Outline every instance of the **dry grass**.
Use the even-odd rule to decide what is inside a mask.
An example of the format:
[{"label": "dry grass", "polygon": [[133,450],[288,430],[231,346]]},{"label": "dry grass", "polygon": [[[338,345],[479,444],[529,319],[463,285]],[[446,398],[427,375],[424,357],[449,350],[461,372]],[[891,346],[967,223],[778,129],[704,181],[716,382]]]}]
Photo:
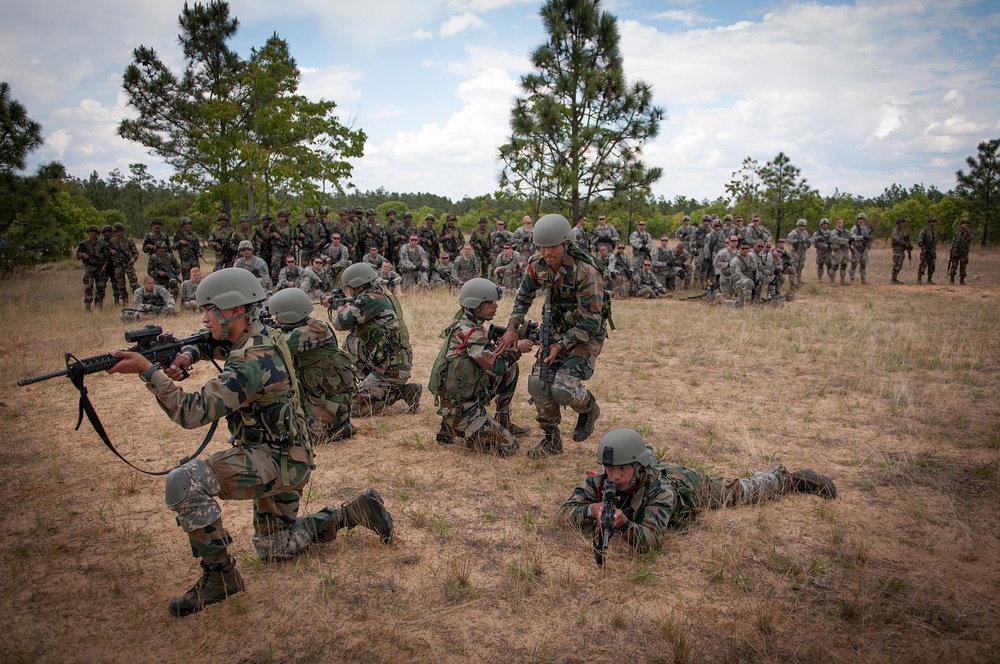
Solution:
[{"label": "dry grass", "polygon": [[[18,389],[14,379],[58,368],[64,349],[82,356],[121,346],[124,326],[110,310],[84,316],[79,268],[67,263],[4,284],[0,310],[0,420],[8,442],[0,448],[2,618],[6,640],[0,661],[183,661],[193,657],[230,662],[427,661],[582,661],[591,659],[693,662],[738,661],[994,661],[1000,659],[998,469],[1000,454],[1000,303],[1000,254],[973,252],[970,287],[888,287],[888,252],[875,255],[872,287],[834,288],[810,278],[799,300],[781,309],[736,310],[683,301],[628,301],[614,305],[617,325],[590,385],[603,404],[599,433],[618,425],[640,429],[664,458],[728,476],[778,464],[813,467],[833,475],[842,495],[836,502],[798,495],[757,507],[704,513],[670,538],[656,555],[633,557],[615,541],[603,574],[594,564],[587,536],[556,525],[555,511],[593,462],[594,441],[568,444],[566,455],[543,462],[483,457],[436,445],[437,418],[427,402],[420,414],[359,419],[360,437],[322,448],[304,506],[311,510],[377,486],[396,518],[398,542],[385,548],[368,532],[351,532],[286,564],[256,563],[250,544],[250,505],[223,505],[249,591],[191,618],[169,618],[165,604],[197,576],[183,535],[162,503],[162,480],[140,476],[113,458],[86,424],[74,433],[77,395],[66,379]],[[129,458],[165,468],[195,447],[201,435],[170,425],[136,378],[95,375],[87,383],[113,438]],[[403,298],[416,355],[415,375],[425,381],[454,301],[434,293]],[[522,384],[514,410],[516,420],[528,424],[534,416]],[[198,327],[196,315],[185,314],[167,324],[185,335]],[[200,385],[212,368],[203,366],[188,384]],[[900,276],[915,282],[915,265]],[[210,449],[226,445],[220,433]]]}]

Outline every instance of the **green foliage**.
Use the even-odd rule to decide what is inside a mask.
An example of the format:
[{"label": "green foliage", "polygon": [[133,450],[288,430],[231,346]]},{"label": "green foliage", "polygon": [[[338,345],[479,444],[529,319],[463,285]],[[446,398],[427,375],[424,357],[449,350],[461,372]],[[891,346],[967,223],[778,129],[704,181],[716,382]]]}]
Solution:
[{"label": "green foliage", "polygon": [[789,157],[780,151],[774,159],[766,163],[758,172],[763,188],[762,202],[764,207],[760,212],[774,222],[774,232],[776,237],[782,236],[790,229],[798,218],[805,216],[810,203],[821,208],[823,203],[816,192],[809,187],[805,178],[801,178],[801,170],[790,163]]},{"label": "green foliage", "polygon": [[956,174],[958,184],[957,192],[971,212],[970,221],[982,223],[981,245],[985,246],[987,242],[996,242],[1000,237],[1000,138],[981,142],[978,146],[978,159],[972,156],[967,158],[968,173],[960,169]]}]

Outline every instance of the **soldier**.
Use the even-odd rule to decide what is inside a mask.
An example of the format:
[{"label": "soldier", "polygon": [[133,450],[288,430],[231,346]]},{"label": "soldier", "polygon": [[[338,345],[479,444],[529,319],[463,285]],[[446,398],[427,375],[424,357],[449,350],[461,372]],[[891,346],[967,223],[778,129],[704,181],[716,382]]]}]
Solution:
[{"label": "soldier", "polygon": [[590,242],[591,246],[594,251],[599,251],[600,245],[604,244],[608,246],[609,252],[613,250],[621,240],[617,228],[608,224],[606,214],[598,214],[598,224],[590,235]]},{"label": "soldier", "polygon": [[91,303],[95,302],[97,308],[102,308],[107,284],[107,276],[105,270],[109,255],[107,246],[103,239],[98,238],[99,229],[95,224],[87,227],[88,238],[79,244],[76,251],[76,258],[83,263],[84,273],[83,282],[85,286],[85,311],[91,311]]},{"label": "soldier", "polygon": [[310,317],[314,307],[309,295],[298,289],[287,289],[274,294],[268,303],[268,311],[275,320],[291,353],[297,381],[301,391],[312,442],[316,444],[350,438],[358,431],[350,421],[352,398],[357,389],[357,381],[351,357],[339,348],[336,336],[329,323]]},{"label": "soldier", "polygon": [[335,330],[351,332],[344,342],[344,350],[350,354],[363,378],[355,399],[355,407],[361,415],[377,415],[400,399],[407,403],[407,412],[418,412],[422,386],[417,383],[408,383],[411,374],[412,352],[401,306],[396,297],[375,285],[379,275],[368,264],[357,263],[347,268],[342,275],[344,284],[354,294],[354,299],[338,308],[332,322]]},{"label": "soldier", "polygon": [[253,239],[255,247],[255,254],[263,259],[267,261],[272,254],[271,242],[272,242],[270,225],[272,218],[271,213],[265,212],[260,216],[261,224],[254,229],[254,234]]},{"label": "soldier", "polygon": [[825,218],[820,220],[820,229],[815,232],[810,241],[812,245],[816,248],[816,253],[817,275],[818,281],[822,282],[825,271],[829,276],[831,283],[834,281],[832,261],[832,234],[829,228],[829,220]]},{"label": "soldier", "polygon": [[535,252],[533,220],[529,215],[525,215],[522,219],[522,226],[517,229],[512,233],[511,242],[515,253],[519,254],[519,259],[522,264],[526,264]]},{"label": "soldier", "polygon": [[311,265],[313,257],[319,255],[327,236],[325,227],[318,222],[313,208],[306,208],[304,212],[305,222],[300,224],[298,228],[298,238],[301,249],[301,259],[302,265],[307,266]]},{"label": "soldier", "polygon": [[142,248],[143,252],[151,256],[156,253],[156,248],[158,244],[164,244],[168,253],[172,252],[169,235],[163,233],[163,222],[158,218],[151,219],[151,231],[145,237],[142,244]]},{"label": "soldier", "polygon": [[196,233],[191,230],[192,220],[186,216],[181,218],[180,225],[173,238],[173,244],[176,248],[181,267],[181,276],[184,281],[188,279],[191,268],[200,266],[201,250],[200,239]]},{"label": "soldier", "polygon": [[490,236],[492,249],[494,257],[502,251],[504,245],[509,243],[513,245],[513,235],[506,227],[506,222],[502,219],[497,219],[495,230],[491,232]]},{"label": "soldier", "polygon": [[430,287],[435,288],[441,285],[447,285],[449,289],[454,286],[453,271],[453,265],[451,262],[451,255],[447,252],[442,252],[440,256],[440,264],[435,267],[431,270],[431,276]]},{"label": "soldier", "polygon": [[[800,218],[797,222],[796,229],[787,234],[787,243],[790,249],[793,271],[789,273],[790,286],[797,289],[801,287],[807,250],[811,244],[811,239],[806,229],[807,224],[806,220]],[[867,253],[866,255],[866,266],[867,264]]]},{"label": "soldier", "polygon": [[629,237],[629,243],[633,249],[632,254],[634,267],[636,271],[640,271],[643,261],[650,260],[652,249],[653,238],[646,230],[646,221],[640,220],[637,225],[637,230],[632,233]]},{"label": "soldier", "polygon": [[831,233],[830,243],[832,247],[832,265],[833,273],[831,276],[831,283],[836,276],[838,269],[840,274],[840,285],[845,287],[848,263],[851,253],[851,246],[853,242],[853,234],[844,227],[844,222],[842,218],[835,219],[835,227]]},{"label": "soldier", "polygon": [[[434,228],[435,216],[429,213],[424,218],[425,225],[418,229],[419,244],[427,253],[429,265],[432,267],[436,264],[439,253],[437,232]],[[455,255],[450,250],[448,254]]]},{"label": "soldier", "polygon": [[312,258],[311,264],[304,269],[304,275],[298,288],[307,293],[311,299],[320,300],[334,289],[334,285],[329,268],[326,266],[322,255],[317,255]]},{"label": "soldier", "polygon": [[748,236],[748,228],[744,224],[744,220],[741,214],[737,214],[736,217],[735,222],[730,234],[734,234],[741,240]]},{"label": "soldier", "polygon": [[171,316],[175,314],[175,302],[173,296],[162,286],[156,285],[153,277],[147,275],[144,280],[143,286],[134,291],[132,308],[123,310],[120,320],[127,322],[159,315]]},{"label": "soldier", "polygon": [[694,239],[694,235],[697,229],[691,222],[690,216],[684,215],[682,219],[682,224],[675,232],[675,237],[684,247],[688,253],[692,253],[692,244]]},{"label": "soldier", "polygon": [[[459,293],[460,314],[441,334],[445,341],[432,370],[433,390],[442,420],[437,439],[441,444],[452,444],[454,435],[460,435],[467,449],[507,456],[514,454],[520,446],[515,438],[527,435],[530,430],[512,424],[510,408],[519,375],[518,362],[522,354],[532,349],[532,342],[521,338],[503,352],[494,350],[494,345],[488,338],[484,323],[493,319],[497,310],[497,302],[502,296],[499,288],[488,280],[476,277],[466,282]],[[487,410],[490,401],[496,400],[496,418],[491,417]]]},{"label": "soldier", "polygon": [[162,243],[157,246],[155,254],[149,257],[147,265],[147,274],[153,277],[156,284],[164,287],[176,297],[179,291],[179,280],[180,266],[174,254],[168,252],[166,245]]},{"label": "soldier", "polygon": [[376,286],[397,296],[401,295],[401,288],[402,278],[397,272],[393,270],[390,262],[387,260],[382,263],[380,268],[377,272]]},{"label": "soldier", "polygon": [[918,275],[918,284],[922,284],[923,276],[926,269],[927,277],[927,285],[934,285],[933,279],[936,263],[937,227],[938,218],[932,216],[929,220],[927,226],[920,231],[917,244],[920,248]]},{"label": "soldier", "polygon": [[704,275],[707,268],[704,264],[706,260],[710,261],[715,257],[712,255],[708,255],[704,243],[705,238],[713,232],[712,225],[712,219],[710,215],[704,214],[701,219],[701,227],[696,229],[693,235],[692,241],[693,271],[693,278],[696,287],[701,287],[705,286]]},{"label": "soldier", "polygon": [[328,241],[329,235],[331,231],[331,221],[328,219],[331,212],[331,208],[325,205],[319,207],[317,211],[318,215],[318,222],[322,230],[322,239],[323,247]]},{"label": "soldier", "polygon": [[197,303],[196,294],[197,288],[201,281],[201,275],[200,268],[192,268],[189,279],[184,281],[181,285],[180,290],[180,308],[190,311],[198,311],[200,308]]},{"label": "soldier", "polygon": [[377,245],[370,245],[367,251],[360,261],[371,265],[376,272],[382,266],[380,265],[388,259],[380,253]]},{"label": "soldier", "polygon": [[398,265],[402,275],[402,288],[411,289],[418,286],[424,288],[428,287],[429,261],[426,251],[419,244],[419,237],[415,231],[410,234],[406,245],[400,248]]},{"label": "soldier", "polygon": [[339,233],[342,245],[346,247],[348,251],[350,261],[353,262],[357,256],[357,229],[350,220],[348,208],[342,206],[339,210],[338,221],[334,223],[331,232],[335,231]]},{"label": "soldier", "polygon": [[101,237],[99,241],[101,243],[106,262],[102,270],[104,274],[105,281],[111,281],[114,302],[117,306],[123,298],[127,303],[128,296],[127,292],[123,290],[119,290],[118,283],[114,278],[115,270],[115,264],[112,231],[112,225],[106,224],[100,227]]},{"label": "soldier", "polygon": [[713,260],[714,266],[719,278],[719,291],[722,297],[726,299],[733,299],[735,295],[733,283],[733,274],[731,268],[732,261],[739,255],[738,247],[739,241],[737,235],[731,233],[726,242],[726,246],[721,249],[716,255]]},{"label": "soldier", "polygon": [[[674,252],[669,246],[669,235],[663,235],[660,239],[660,245],[652,251],[650,260],[651,264],[651,269],[653,273],[666,289],[668,281],[672,284],[674,280],[672,274],[675,268],[674,257]],[[678,246],[682,246],[682,243],[678,242]]]},{"label": "soldier", "polygon": [[335,230],[330,233],[330,243],[322,251],[322,256],[329,266],[329,278],[331,286],[336,286],[343,271],[351,264],[349,250],[342,244],[340,232]]},{"label": "soldier", "polygon": [[252,246],[256,238],[256,229],[252,227],[250,215],[243,214],[238,217],[238,222],[237,227],[231,235],[233,251],[236,256],[235,261],[239,256],[239,247],[243,241],[250,241]]},{"label": "soldier", "polygon": [[383,226],[386,234],[387,247],[386,248],[386,256],[394,266],[398,264],[398,248],[405,242],[401,242],[401,237],[397,234],[400,224],[396,217],[396,211],[390,208],[386,213],[386,222]]},{"label": "soldier", "polygon": [[898,280],[897,276],[903,266],[903,261],[906,253],[912,252],[912,245],[909,240],[909,235],[906,230],[905,225],[905,218],[901,217],[896,219],[896,226],[891,237],[891,245],[893,257],[892,277],[889,284],[898,285],[904,283]]},{"label": "soldier", "polygon": [[871,228],[867,224],[867,214],[862,212],[858,214],[855,226],[851,230],[853,240],[851,247],[850,279],[853,284],[855,280],[856,267],[859,271],[861,283],[867,285],[866,270],[869,258],[869,250],[871,246],[873,237]]},{"label": "soldier", "polygon": [[587,216],[581,213],[578,217],[575,225],[571,230],[571,240],[577,248],[583,251],[590,252],[591,250],[589,236],[586,226],[587,222]]},{"label": "soldier", "polygon": [[955,276],[958,271],[960,275],[960,285],[965,285],[966,271],[969,258],[969,254],[973,238],[971,231],[969,229],[969,218],[962,218],[960,224],[960,228],[955,234],[953,238],[950,250],[948,271],[951,285],[955,283]]},{"label": "soldier", "polygon": [[286,259],[289,255],[295,260],[297,235],[289,222],[289,210],[282,209],[277,212],[277,221],[269,226],[271,247],[270,264],[270,275],[274,286],[278,285],[281,272],[287,263]]},{"label": "soldier", "polygon": [[506,243],[501,253],[494,258],[492,265],[492,274],[494,281],[500,284],[504,292],[515,292],[520,284],[522,270],[518,255],[513,252],[513,248],[510,243]]},{"label": "soldier", "polygon": [[618,276],[617,272],[612,272],[614,260],[608,251],[608,247],[604,244],[598,251],[597,255],[594,257],[597,265],[603,274],[604,281],[605,293],[613,293],[615,286],[615,280]]},{"label": "soldier", "polygon": [[[610,257],[609,264],[609,271],[614,289],[613,296],[618,299],[623,299],[631,292],[631,283],[634,272],[631,262],[625,252],[626,247],[623,243],[619,242]],[[601,245],[607,248],[607,243]]]},{"label": "soldier", "polygon": [[[403,222],[399,224],[396,230],[397,239],[396,241],[397,251],[402,248],[408,246],[409,238],[413,235],[417,235],[417,229],[412,222],[413,216],[411,212],[406,212],[403,216]],[[395,265],[399,266],[398,262]],[[398,252],[397,259],[398,260]]]},{"label": "soldier", "polygon": [[484,215],[479,218],[477,229],[470,234],[468,242],[472,247],[474,253],[481,267],[481,272],[480,277],[487,278],[489,271],[489,265],[493,256],[492,248],[490,242],[490,232],[486,228],[487,219]]},{"label": "soldier", "polygon": [[299,287],[305,277],[305,273],[304,268],[299,267],[293,254],[288,254],[284,259],[284,266],[279,272],[277,281],[276,290],[282,290],[288,288]]},{"label": "soldier", "polygon": [[462,249],[466,243],[464,235],[461,229],[456,225],[457,221],[456,215],[449,213],[446,218],[446,223],[442,228],[438,237],[438,242],[441,251],[448,251],[452,256],[456,256]]},{"label": "soldier", "polygon": [[539,361],[534,365],[528,386],[544,436],[540,444],[528,452],[528,457],[537,458],[562,453],[563,447],[559,428],[562,407],[570,407],[579,414],[572,438],[579,442],[589,439],[601,411],[594,396],[582,383],[592,376],[607,333],[606,324],[611,314],[610,301],[605,299],[603,276],[592,255],[581,251],[569,242],[570,223],[560,214],[548,214],[539,220],[533,238],[540,250],[527,266],[515,300],[507,330],[497,347],[498,354],[518,342],[518,332],[535,297],[548,289],[551,303],[551,332],[549,348],[541,348]]},{"label": "soldier", "polygon": [[215,249],[215,261],[214,270],[220,270],[226,267],[231,267],[235,259],[232,241],[233,232],[229,227],[229,215],[224,212],[220,212],[217,217],[218,225],[211,231],[207,243]]},{"label": "soldier", "polygon": [[757,471],[752,476],[736,479],[715,478],[682,466],[666,466],[660,463],[639,433],[631,429],[614,429],[603,435],[597,447],[596,462],[604,467],[604,473],[596,474],[589,471],[583,483],[575,489],[560,511],[560,521],[590,532],[599,526],[603,512],[604,488],[609,481],[615,488],[614,529],[636,554],[657,550],[662,544],[669,527],[683,523],[702,509],[730,507],[759,503],[792,492],[812,493],[827,498],[836,498],[836,487],[830,478],[808,469],[789,472],[783,467]]},{"label": "soldier", "polygon": [[784,257],[785,250],[783,246],[780,242],[770,253],[770,260],[773,266],[773,275],[768,285],[768,299],[774,299],[782,296],[782,286],[785,272],[790,269],[790,263]]},{"label": "soldier", "polygon": [[[650,259],[645,259],[640,268],[634,272],[632,289],[635,297],[649,299],[657,299],[667,292],[665,288],[651,271],[652,264]],[[668,294],[672,297],[672,292]]]},{"label": "soldier", "polygon": [[712,231],[705,235],[703,239],[702,249],[705,253],[705,259],[702,265],[702,281],[707,285],[711,285],[713,289],[718,287],[714,262],[714,258],[720,250],[724,248],[726,239],[722,232],[722,221],[716,218],[712,223]]},{"label": "soldier", "polygon": [[[169,601],[171,615],[187,616],[244,589],[244,583],[228,550],[233,540],[223,523],[217,498],[254,500],[254,547],[262,560],[288,560],[313,543],[333,541],[338,529],[362,524],[375,531],[386,544],[392,539],[392,520],[376,490],[368,490],[351,501],[297,519],[300,496],[309,479],[313,456],[288,348],[280,336],[270,334],[259,322],[259,309],[266,292],[246,270],[223,269],[201,280],[196,297],[205,311],[203,321],[215,342],[186,347],[164,371],[137,352],[112,351],[121,360],[108,373],[139,374],[170,419],[189,430],[226,418],[234,445],[207,458],[188,461],[170,472],[166,479],[166,505],[177,514],[176,522],[188,535],[193,555],[201,559],[202,576],[186,594]],[[195,392],[187,393],[175,383],[194,362],[212,356],[225,361],[223,372]]]},{"label": "soldier", "polygon": [[766,227],[762,226],[760,220],[760,214],[754,213],[751,219],[751,225],[745,229],[744,237],[753,244],[759,239],[764,241],[765,243],[771,241],[771,234]]},{"label": "soldier", "polygon": [[738,247],[738,255],[734,257],[730,263],[730,275],[732,280],[733,290],[737,298],[726,302],[732,306],[741,307],[751,300],[754,292],[757,278],[757,264],[751,254],[749,243],[745,240],[740,240]]},{"label": "soldier", "polygon": [[265,291],[271,291],[272,284],[267,263],[260,257],[253,255],[253,243],[249,240],[243,240],[238,246],[238,252],[239,256],[234,263],[234,267],[247,270],[253,274],[260,282]]},{"label": "soldier", "polygon": [[480,274],[481,270],[477,257],[473,255],[471,245],[465,244],[462,248],[461,253],[454,261],[453,265],[452,276],[454,283],[458,286],[463,286],[466,282]]},{"label": "soldier", "polygon": [[[378,255],[384,256],[387,249],[388,243],[387,234],[381,224],[377,222],[376,215],[374,209],[369,208],[367,211],[367,223],[360,228],[358,235],[359,239],[358,244],[358,254],[366,256],[370,254],[371,249],[375,248]],[[377,270],[381,263],[376,264],[378,265],[372,266]]]},{"label": "soldier", "polygon": [[724,240],[728,242],[728,239],[733,233],[736,229],[736,227],[733,219],[733,215],[729,214],[726,214],[723,220],[722,232]]},{"label": "soldier", "polygon": [[771,252],[767,248],[766,243],[759,239],[754,241],[753,250],[754,258],[757,265],[757,274],[753,291],[753,301],[758,302],[768,294],[771,282],[774,276],[775,266]]},{"label": "soldier", "polygon": [[[114,239],[107,245],[113,266],[113,279],[121,299],[121,304],[128,306],[128,293],[139,287],[137,276],[134,266],[139,254],[134,242],[125,236],[125,226],[117,221],[113,226]],[[125,285],[127,276],[131,290]]]},{"label": "soldier", "polygon": [[686,250],[682,243],[678,242],[674,249],[673,264],[674,262],[673,277],[668,276],[667,283],[664,283],[664,287],[671,291],[676,290],[676,278],[683,279],[683,288],[689,288],[691,280],[691,267],[692,257]]}]

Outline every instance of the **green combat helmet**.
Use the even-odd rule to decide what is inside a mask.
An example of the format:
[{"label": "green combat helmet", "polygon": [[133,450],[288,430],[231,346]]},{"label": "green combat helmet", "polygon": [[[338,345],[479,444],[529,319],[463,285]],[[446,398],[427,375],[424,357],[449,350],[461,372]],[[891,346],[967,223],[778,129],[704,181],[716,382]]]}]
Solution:
[{"label": "green combat helmet", "polygon": [[314,309],[313,303],[305,292],[297,288],[288,288],[279,291],[272,296],[268,303],[268,312],[282,324],[291,325],[305,320]]},{"label": "green combat helmet", "polygon": [[645,467],[651,466],[655,461],[645,441],[639,433],[632,429],[622,428],[609,431],[602,436],[597,446],[596,454],[597,462],[605,466],[620,466],[638,463]]},{"label": "green combat helmet", "polygon": [[355,263],[345,269],[342,275],[342,279],[343,283],[356,290],[373,284],[377,278],[377,274],[373,267],[367,263]]},{"label": "green combat helmet", "polygon": [[106,224],[101,227],[101,233],[108,233],[112,232],[112,226],[108,224]]},{"label": "green combat helmet", "polygon": [[89,233],[93,232],[94,233],[99,233],[100,231],[97,225],[92,224],[87,226],[86,232]]},{"label": "green combat helmet", "polygon": [[484,302],[495,302],[501,299],[502,293],[499,287],[493,282],[484,278],[477,277],[469,280],[462,287],[459,294],[459,303],[461,307],[471,310],[477,310]]},{"label": "green combat helmet", "polygon": [[226,212],[220,212],[217,217],[217,221],[229,221],[230,217],[229,216]]},{"label": "green combat helmet", "polygon": [[125,230],[125,226],[121,223],[120,222],[116,222],[113,226],[113,231],[123,231]]},{"label": "green combat helmet", "polygon": [[[228,324],[242,318],[256,318],[256,304],[265,300],[266,292],[258,280],[250,271],[240,268],[226,268],[212,272],[201,280],[195,294],[198,307],[210,307],[214,309],[221,325],[221,341],[229,340]],[[232,317],[224,317],[221,312],[239,306],[246,306],[246,312]]]},{"label": "green combat helmet", "polygon": [[304,211],[304,217],[308,218],[315,217],[315,211],[312,207],[307,207]]},{"label": "green combat helmet", "polygon": [[539,247],[550,247],[559,245],[569,241],[570,237],[571,226],[566,218],[559,214],[547,214],[539,219],[534,226],[533,243]]}]

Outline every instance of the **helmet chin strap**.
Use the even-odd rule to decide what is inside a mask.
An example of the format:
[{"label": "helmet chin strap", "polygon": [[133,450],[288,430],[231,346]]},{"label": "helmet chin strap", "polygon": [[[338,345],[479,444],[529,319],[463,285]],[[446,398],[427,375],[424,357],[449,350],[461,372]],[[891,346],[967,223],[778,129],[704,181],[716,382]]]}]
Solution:
[{"label": "helmet chin strap", "polygon": [[244,305],[246,310],[241,314],[226,318],[218,308],[219,307],[211,306],[220,324],[221,331],[220,341],[231,341],[228,328],[229,323],[248,318],[255,309],[257,305]]},{"label": "helmet chin strap", "polygon": [[632,465],[633,469],[633,473],[632,478],[627,485],[623,486],[617,487],[620,492],[627,493],[629,492],[637,485],[640,473],[643,472],[644,468],[642,464],[638,462],[634,462]]}]

